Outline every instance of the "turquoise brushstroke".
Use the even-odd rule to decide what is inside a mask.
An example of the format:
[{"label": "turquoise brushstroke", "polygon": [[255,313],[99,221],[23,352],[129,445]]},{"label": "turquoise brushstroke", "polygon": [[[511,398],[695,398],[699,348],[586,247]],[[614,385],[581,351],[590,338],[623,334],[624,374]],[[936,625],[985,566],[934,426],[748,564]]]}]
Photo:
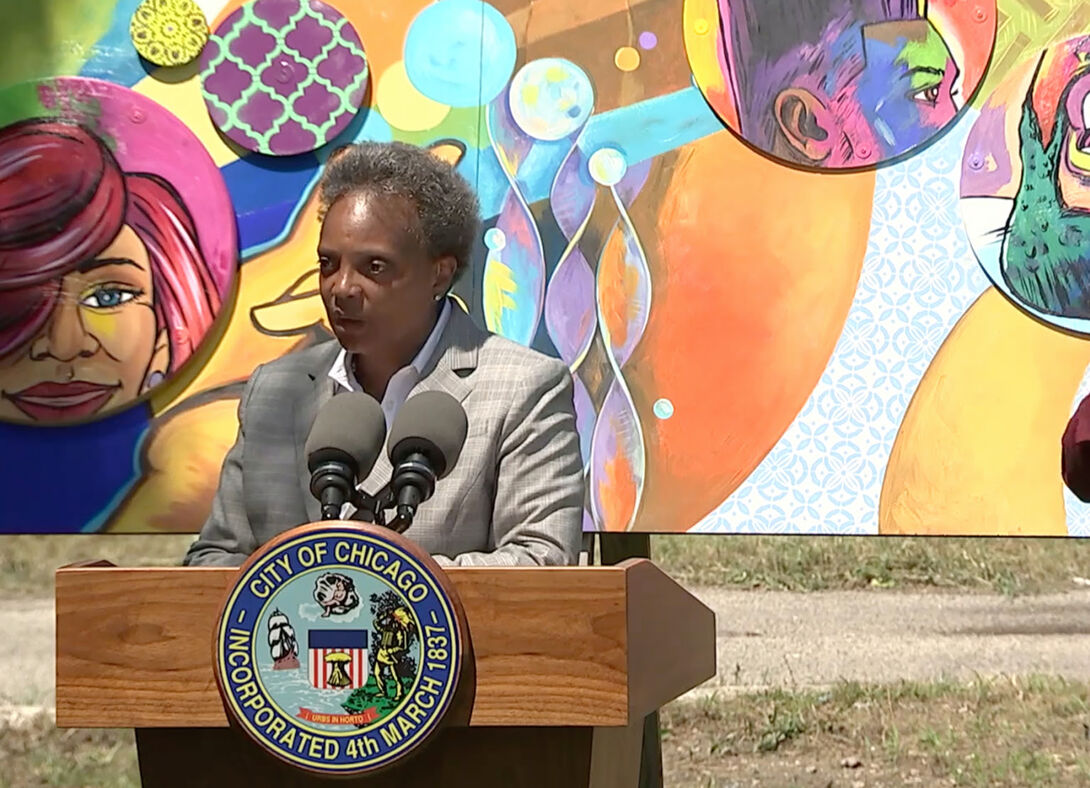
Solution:
[{"label": "turquoise brushstroke", "polygon": [[148,71],[132,43],[130,33],[130,21],[141,0],[118,0],[114,8],[110,26],[92,48],[90,56],[79,71],[80,76],[104,79],[131,88],[148,75]]}]

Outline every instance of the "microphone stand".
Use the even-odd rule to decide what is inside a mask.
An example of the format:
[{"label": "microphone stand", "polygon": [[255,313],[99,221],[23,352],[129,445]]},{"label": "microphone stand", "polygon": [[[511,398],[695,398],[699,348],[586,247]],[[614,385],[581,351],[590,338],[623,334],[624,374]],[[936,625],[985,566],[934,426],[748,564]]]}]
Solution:
[{"label": "microphone stand", "polygon": [[[394,493],[390,484],[387,484],[374,495],[357,490],[351,502],[358,509],[351,519],[387,527],[397,533],[403,533],[412,523],[413,517],[405,515],[397,505]],[[387,510],[398,509],[392,520],[387,520]]]},{"label": "microphone stand", "polygon": [[[410,527],[413,520],[412,513],[407,507],[399,506],[391,484],[388,483],[373,496],[355,487],[347,502],[352,504],[356,510],[351,516],[352,520],[374,524],[386,527],[397,533],[402,533]],[[322,504],[322,520],[339,520],[342,505],[331,500]],[[387,510],[397,510],[392,520],[387,520]]]},{"label": "microphone stand", "polygon": [[[403,533],[412,523],[412,517],[405,517],[396,503],[394,492],[389,482],[379,492],[375,497],[384,519],[383,525],[397,533]],[[394,509],[397,507],[397,513],[392,520],[385,521],[386,510]]]},{"label": "microphone stand", "polygon": [[351,519],[379,525],[386,525],[384,508],[380,504],[379,498],[358,490],[351,501],[357,510]]},{"label": "microphone stand", "polygon": [[400,534],[407,530],[412,523],[412,518],[401,513],[397,513],[391,522],[387,523],[386,526],[395,532]]}]

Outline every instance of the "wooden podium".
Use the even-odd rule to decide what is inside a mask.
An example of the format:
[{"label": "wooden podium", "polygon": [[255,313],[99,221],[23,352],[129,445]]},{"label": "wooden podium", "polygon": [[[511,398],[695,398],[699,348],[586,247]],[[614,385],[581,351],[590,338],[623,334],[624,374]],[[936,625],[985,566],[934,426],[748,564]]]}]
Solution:
[{"label": "wooden podium", "polygon": [[213,675],[212,641],[221,606],[238,570],[215,568],[117,568],[104,562],[67,566],[56,573],[56,712],[58,728],[135,728],[144,786],[306,786],[345,783],[376,788],[467,785],[476,788],[636,786],[644,715],[715,675],[715,622],[713,613],[646,559],[630,559],[615,566],[552,568],[452,568],[446,571],[464,606],[474,655],[448,724],[428,743],[385,771],[363,778],[329,780],[282,765],[229,724]]}]

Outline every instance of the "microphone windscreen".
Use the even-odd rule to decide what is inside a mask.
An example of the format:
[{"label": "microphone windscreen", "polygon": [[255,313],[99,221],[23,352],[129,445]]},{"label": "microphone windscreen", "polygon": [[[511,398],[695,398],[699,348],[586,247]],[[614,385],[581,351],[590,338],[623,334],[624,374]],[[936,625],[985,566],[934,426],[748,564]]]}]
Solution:
[{"label": "microphone windscreen", "polygon": [[347,392],[333,396],[320,410],[312,426],[305,444],[308,468],[312,473],[321,463],[333,460],[355,462],[356,474],[361,481],[369,475],[382,449],[386,435],[385,417],[381,407],[374,398],[363,392]]},{"label": "microphone windscreen", "polygon": [[465,442],[468,426],[466,413],[458,401],[450,395],[440,391],[428,391],[416,395],[407,400],[398,412],[391,429],[388,444],[391,463],[396,467],[410,454],[418,452],[428,457],[438,478],[443,478],[456,464]]}]

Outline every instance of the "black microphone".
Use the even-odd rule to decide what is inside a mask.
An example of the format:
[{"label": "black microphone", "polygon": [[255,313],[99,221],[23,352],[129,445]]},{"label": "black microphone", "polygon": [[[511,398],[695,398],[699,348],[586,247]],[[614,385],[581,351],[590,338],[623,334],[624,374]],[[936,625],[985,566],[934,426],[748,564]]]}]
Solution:
[{"label": "black microphone", "polygon": [[455,465],[466,440],[468,426],[466,413],[458,401],[444,392],[428,391],[410,398],[400,409],[392,427],[388,443],[388,455],[394,470],[390,486],[396,509],[397,518],[391,527],[402,532],[411,525],[418,506],[433,495],[436,481],[446,476]]},{"label": "black microphone", "polygon": [[385,418],[380,405],[373,397],[361,392],[350,392],[333,396],[319,411],[305,444],[308,469],[311,473],[310,492],[321,502],[322,520],[339,519],[343,504],[356,498],[356,481],[369,475],[382,449],[386,435]]}]

